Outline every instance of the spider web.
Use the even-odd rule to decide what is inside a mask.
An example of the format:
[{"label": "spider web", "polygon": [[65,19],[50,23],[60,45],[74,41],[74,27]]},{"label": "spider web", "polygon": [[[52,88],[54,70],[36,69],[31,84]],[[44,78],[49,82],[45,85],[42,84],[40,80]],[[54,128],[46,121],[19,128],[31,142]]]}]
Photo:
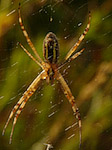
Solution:
[{"label": "spider web", "polygon": [[[69,50],[78,39],[85,29],[88,19],[88,12],[91,11],[92,17],[91,26],[90,30],[78,49],[79,50],[84,47],[86,49],[81,56],[80,56],[74,61],[63,66],[60,70],[71,90],[73,95],[76,99],[77,104],[80,109],[82,120],[83,143],[82,144],[83,149],[98,149],[99,147],[103,150],[108,149],[112,149],[111,139],[112,137],[112,120],[110,116],[112,112],[111,108],[112,104],[111,100],[112,98],[112,79],[111,77],[112,73],[111,69],[112,63],[112,44],[111,40],[112,36],[111,24],[112,12],[111,3],[109,0],[95,1],[93,0],[89,2],[85,0],[84,1],[66,0],[40,0],[42,1],[23,0],[21,3],[21,13],[26,31],[27,31],[41,58],[43,58],[42,46],[45,35],[50,31],[56,34],[60,47],[60,51],[59,64],[63,60]],[[44,81],[40,87],[30,99],[20,116],[15,127],[12,143],[10,146],[8,143],[12,122],[9,125],[4,136],[0,135],[0,148],[5,150],[14,149],[47,150],[51,149],[60,150],[69,150],[78,149],[79,144],[78,125],[69,103],[65,97],[59,84],[56,80],[52,85],[49,85]],[[18,23],[18,2],[12,1],[7,3],[1,0],[0,5],[0,30],[0,49],[1,51],[0,58],[0,126],[1,132],[11,110],[16,103],[30,84],[41,71],[41,70],[21,49],[17,44],[17,42],[21,42],[30,53],[33,54],[27,43]]]}]

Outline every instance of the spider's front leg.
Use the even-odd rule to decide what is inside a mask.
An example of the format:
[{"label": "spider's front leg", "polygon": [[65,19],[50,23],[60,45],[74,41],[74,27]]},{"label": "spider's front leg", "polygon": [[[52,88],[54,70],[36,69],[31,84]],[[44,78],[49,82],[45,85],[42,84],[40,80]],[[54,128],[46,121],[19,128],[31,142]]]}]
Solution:
[{"label": "spider's front leg", "polygon": [[58,72],[57,76],[57,80],[59,81],[63,88],[64,93],[67,98],[71,104],[72,106],[73,111],[76,115],[77,120],[78,119],[79,129],[80,143],[80,147],[81,145],[81,137],[82,139],[81,129],[82,125],[81,127],[81,119],[79,110],[77,106],[74,98],[69,87],[68,86],[62,75]]},{"label": "spider's front leg", "polygon": [[[10,140],[9,143],[13,142],[12,141],[12,137],[15,125],[17,121],[17,119],[19,116],[25,105],[28,100],[34,93],[37,89],[38,88],[41,81],[41,80],[46,78],[46,72],[44,71],[42,71],[36,78],[24,93],[23,95],[14,107],[11,112],[5,125],[3,130],[2,135],[4,135],[6,129],[9,123],[9,122],[13,116],[14,116],[14,118],[11,132],[10,136]],[[15,117],[14,115],[15,114]]]}]

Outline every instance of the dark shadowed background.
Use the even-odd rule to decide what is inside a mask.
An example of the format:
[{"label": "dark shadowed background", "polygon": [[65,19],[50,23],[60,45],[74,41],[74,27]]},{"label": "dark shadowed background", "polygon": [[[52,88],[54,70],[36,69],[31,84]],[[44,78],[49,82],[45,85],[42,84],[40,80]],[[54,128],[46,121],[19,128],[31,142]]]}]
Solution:
[{"label": "dark shadowed background", "polygon": [[21,0],[23,1],[13,0],[1,0],[0,3],[0,150],[46,150],[46,144],[51,143],[53,146],[53,150],[79,150],[79,137],[78,126],[70,105],[67,99],[66,99],[58,82],[56,80],[53,85],[47,85],[45,80],[41,86],[29,100],[26,106],[18,119],[13,135],[12,144],[9,144],[9,139],[12,123],[12,119],[6,131],[4,136],[2,136],[2,131],[9,114],[11,110],[16,103],[30,84],[41,71],[41,68],[31,60],[17,44],[17,42],[20,42],[33,54],[24,37],[18,22],[18,8],[19,2],[21,2],[21,13],[25,27],[40,56],[43,58],[43,53],[42,48],[45,35],[50,31],[54,32],[57,36],[60,47],[60,52],[59,63],[63,60],[69,50],[78,39],[83,32],[87,24],[88,18],[88,12],[91,11],[91,15],[92,17],[90,30],[78,49],[85,48],[85,51],[75,60],[70,63],[65,65],[60,71],[67,82],[76,100],[76,102],[80,110],[82,121],[82,150],[112,150],[112,1],[110,0],[41,0]]}]

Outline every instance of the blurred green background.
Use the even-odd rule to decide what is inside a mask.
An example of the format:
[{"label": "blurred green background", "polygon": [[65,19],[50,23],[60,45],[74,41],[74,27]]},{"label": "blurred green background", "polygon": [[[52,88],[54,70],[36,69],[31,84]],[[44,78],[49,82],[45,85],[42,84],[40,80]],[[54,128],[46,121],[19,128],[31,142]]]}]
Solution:
[{"label": "blurred green background", "polygon": [[32,61],[16,43],[20,42],[33,54],[25,39],[18,23],[18,3],[21,2],[21,13],[25,27],[40,56],[43,58],[43,53],[42,48],[45,35],[50,31],[54,32],[57,36],[60,47],[60,54],[59,63],[63,60],[69,50],[78,39],[83,32],[88,20],[88,12],[91,11],[92,18],[90,30],[78,50],[84,47],[85,49],[82,55],[75,60],[61,68],[60,72],[61,72],[68,84],[76,100],[76,102],[80,110],[82,121],[82,150],[112,150],[112,0],[92,0],[90,1],[84,0],[25,0],[21,1],[15,0],[1,0],[0,3],[0,150],[46,150],[46,144],[52,144],[54,150],[75,150],[79,149],[79,137],[78,126],[70,105],[68,101],[65,97],[59,84],[55,81],[53,85],[47,85],[44,80],[42,85],[30,99],[20,116],[15,127],[12,144],[9,144],[9,139],[12,123],[11,121],[4,136],[2,136],[2,131],[9,114],[11,110],[16,103],[30,84],[41,71],[41,68]]}]

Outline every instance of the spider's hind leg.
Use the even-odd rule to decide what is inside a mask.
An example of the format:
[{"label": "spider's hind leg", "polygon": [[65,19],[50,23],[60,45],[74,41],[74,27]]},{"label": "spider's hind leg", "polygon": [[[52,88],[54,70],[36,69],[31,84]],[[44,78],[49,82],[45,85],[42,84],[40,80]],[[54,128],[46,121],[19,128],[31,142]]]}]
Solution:
[{"label": "spider's hind leg", "polygon": [[81,53],[86,49],[84,48],[82,49],[78,52],[73,55],[73,56],[68,59],[69,62],[75,59],[80,55],[81,55]]},{"label": "spider's hind leg", "polygon": [[22,31],[26,39],[28,44],[38,59],[41,64],[44,65],[44,62],[41,58],[37,52],[37,51],[29,37],[29,36],[26,30],[25,31],[25,27],[24,27],[21,15],[20,10],[20,2],[19,5],[18,11],[19,17],[19,23]]},{"label": "spider's hind leg", "polygon": [[91,15],[90,11],[89,14],[89,18],[88,23],[83,33],[83,35],[82,33],[78,40],[71,49],[70,49],[65,58],[65,60],[68,60],[71,56],[76,50],[79,46],[81,42],[82,42],[85,37],[85,36],[88,32],[90,27]]}]

